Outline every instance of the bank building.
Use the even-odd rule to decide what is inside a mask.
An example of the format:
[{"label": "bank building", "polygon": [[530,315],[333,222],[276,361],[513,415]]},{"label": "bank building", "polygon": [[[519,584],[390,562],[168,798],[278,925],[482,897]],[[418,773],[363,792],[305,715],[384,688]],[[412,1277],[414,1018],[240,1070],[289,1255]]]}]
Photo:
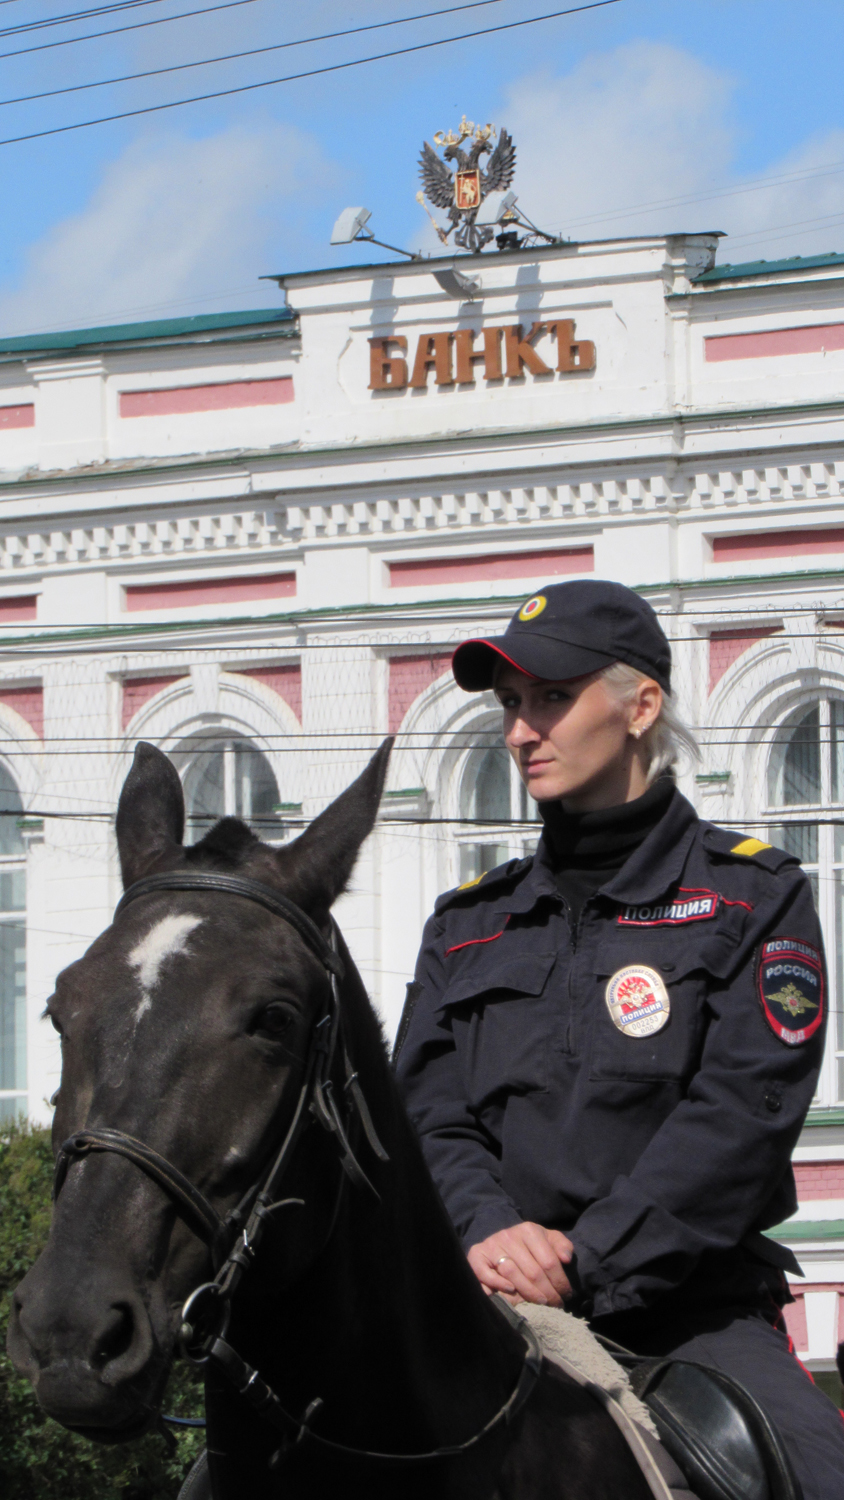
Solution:
[{"label": "bank building", "polygon": [[192,839],[223,813],[243,814],[272,842],[289,839],[352,778],[387,732],[398,736],[380,820],[338,916],[389,1032],[395,1029],[425,919],[438,893],[534,846],[537,816],[503,752],[494,698],[461,693],[448,671],[456,642],[497,630],[545,582],[593,575],[634,586],[654,605],[673,644],[679,705],[700,736],[702,763],[681,769],[680,785],[704,818],[797,853],[811,876],[829,950],[831,1021],[820,1090],[795,1152],[800,1210],[779,1233],[805,1269],[787,1317],[797,1352],[830,1385],[844,1311],[844,254],[730,265],[715,234],[653,235],[583,243],[532,243],[501,233],[502,246],[413,260],[362,250],[361,264],[268,278],[257,310],[0,340],[0,1111],[47,1121],[60,1067],[57,1038],[39,1017],[55,975],[106,926],[120,891],[112,816],[138,738],[163,747],[182,773]]}]

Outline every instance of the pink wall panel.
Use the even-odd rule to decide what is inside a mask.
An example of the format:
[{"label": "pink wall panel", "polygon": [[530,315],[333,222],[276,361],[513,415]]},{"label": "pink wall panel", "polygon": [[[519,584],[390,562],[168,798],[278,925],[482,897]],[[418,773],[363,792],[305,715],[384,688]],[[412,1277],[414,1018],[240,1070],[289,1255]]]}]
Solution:
[{"label": "pink wall panel", "polygon": [[39,738],[43,739],[44,718],[43,699],[43,688],[37,687],[3,688],[0,692],[0,702],[13,709],[28,722]]},{"label": "pink wall panel", "polygon": [[14,429],[35,427],[35,413],[34,404],[28,403],[27,404],[0,406],[0,429]]},{"label": "pink wall panel", "polygon": [[709,653],[709,692],[711,692],[734,661],[756,641],[777,633],[778,627],[762,628],[754,628],[737,631],[715,631],[710,634]]},{"label": "pink wall panel", "polygon": [[125,607],[127,611],[150,610],[221,603],[223,604],[271,598],[291,597],[296,595],[296,573],[291,572],[268,575],[235,577],[224,579],[184,581],[170,584],[130,585],[125,588]]},{"label": "pink wall panel", "polygon": [[799,1202],[835,1199],[844,1199],[844,1161],[830,1161],[828,1162],[799,1162],[794,1164],[794,1170]]},{"label": "pink wall panel", "polygon": [[713,537],[713,560],[717,562],[736,561],[782,557],[788,558],[800,555],[820,555],[844,552],[844,528],[840,527],[750,533]]},{"label": "pink wall panel", "polygon": [[395,733],[412,703],[433,681],[450,670],[452,652],[447,654],[399,656],[389,659],[388,712],[389,733]]},{"label": "pink wall panel", "polygon": [[808,1347],[808,1339],[806,1313],[803,1291],[798,1292],[794,1291],[795,1302],[784,1307],[783,1312],[787,1331],[793,1343],[795,1351],[805,1351]]},{"label": "pink wall panel", "polygon": [[294,401],[293,377],[285,376],[261,380],[248,380],[193,386],[164,388],[139,391],[124,391],[119,394],[119,413],[121,417],[155,416],[225,410],[283,404]]},{"label": "pink wall panel", "polygon": [[389,563],[389,581],[391,587],[421,586],[445,582],[451,583],[510,579],[551,578],[566,574],[594,571],[594,554],[591,545],[548,551]]},{"label": "pink wall panel", "polygon": [[12,596],[0,597],[0,624],[35,620],[37,616],[37,595],[27,595],[25,596]]},{"label": "pink wall panel", "polygon": [[749,358],[820,352],[844,348],[844,323],[827,325],[815,325],[728,335],[706,337],[704,341],[706,362],[717,362]]},{"label": "pink wall panel", "polygon": [[255,679],[275,692],[285,701],[301,723],[302,715],[302,679],[300,664],[283,664],[274,666],[255,668],[240,667],[232,669],[240,675]]},{"label": "pink wall panel", "polygon": [[122,728],[125,730],[132,717],[151,699],[158,693],[178,680],[178,675],[167,675],[125,679],[122,685]]}]

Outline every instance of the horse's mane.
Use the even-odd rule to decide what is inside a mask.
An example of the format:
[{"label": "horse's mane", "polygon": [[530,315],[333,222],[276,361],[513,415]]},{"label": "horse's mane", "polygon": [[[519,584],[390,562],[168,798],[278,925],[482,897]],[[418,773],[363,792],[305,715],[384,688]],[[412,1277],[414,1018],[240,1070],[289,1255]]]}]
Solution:
[{"label": "horse's mane", "polygon": [[210,866],[221,865],[239,868],[246,864],[259,842],[258,836],[239,818],[228,816],[216,822],[200,841],[184,848],[184,857],[191,864]]}]

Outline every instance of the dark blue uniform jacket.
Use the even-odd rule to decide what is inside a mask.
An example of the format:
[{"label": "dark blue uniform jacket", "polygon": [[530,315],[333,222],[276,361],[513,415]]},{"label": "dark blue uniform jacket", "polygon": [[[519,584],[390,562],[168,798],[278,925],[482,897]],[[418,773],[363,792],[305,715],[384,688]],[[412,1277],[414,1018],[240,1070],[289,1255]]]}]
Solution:
[{"label": "dark blue uniform jacket", "polygon": [[[572,1277],[583,1310],[595,1317],[650,1306],[732,1252],[789,1265],[788,1255],[758,1233],[785,1220],[797,1207],[790,1157],[815,1089],[822,1052],[826,1004],[822,941],[809,883],[794,857],[703,822],[677,791],[663,816],[623,867],[587,902],[573,931],[542,841],[534,858],[515,860],[440,898],[426,928],[397,1043],[397,1076],[434,1178],[465,1247],[525,1218],[566,1232],[576,1246]],[[618,1028],[606,1001],[609,982],[629,965],[662,976],[671,1016],[659,1032],[639,1038]]]}]

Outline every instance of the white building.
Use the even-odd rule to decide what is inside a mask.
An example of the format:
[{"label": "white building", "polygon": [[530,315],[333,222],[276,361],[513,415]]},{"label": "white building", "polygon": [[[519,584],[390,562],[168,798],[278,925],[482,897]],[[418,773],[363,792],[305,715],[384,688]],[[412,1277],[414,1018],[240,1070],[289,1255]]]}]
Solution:
[{"label": "white building", "polygon": [[704,816],[796,849],[813,875],[830,953],[833,1022],[818,1101],[796,1152],[801,1208],[785,1232],[808,1272],[790,1320],[798,1349],[816,1369],[829,1372],[844,1316],[844,936],[844,256],[715,267],[716,235],[675,235],[459,257],[459,268],[482,279],[474,301],[455,301],[435,278],[453,259],[329,270],[277,278],[286,295],[273,309],[0,341],[0,858],[0,1110],[46,1119],[59,1068],[55,1037],[38,1018],[53,978],[105,926],[120,890],[110,822],[136,740],[159,743],[182,769],[194,825],[227,810],[262,820],[266,837],[285,838],[347,783],[388,729],[399,733],[383,818],[339,915],[389,1029],[396,1024],[424,919],[439,891],[533,843],[537,829],[500,748],[494,702],[460,693],[447,669],[457,639],[502,627],[517,602],[550,579],[592,573],[638,587],[661,613],[674,645],[680,705],[700,731],[704,760],[682,783]]}]

